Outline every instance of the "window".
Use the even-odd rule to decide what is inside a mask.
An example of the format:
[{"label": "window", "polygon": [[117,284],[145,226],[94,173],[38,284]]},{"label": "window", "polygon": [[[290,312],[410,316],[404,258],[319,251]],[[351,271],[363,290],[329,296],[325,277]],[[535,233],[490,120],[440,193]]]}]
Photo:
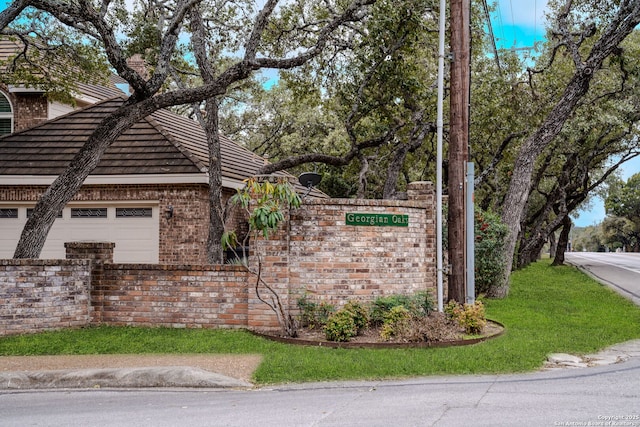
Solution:
[{"label": "window", "polygon": [[147,218],[152,218],[152,208],[116,208],[116,218],[140,217]]},{"label": "window", "polygon": [[71,208],[71,218],[107,218],[107,208]]},{"label": "window", "polygon": [[9,134],[13,132],[13,113],[11,105],[8,98],[0,91],[0,136],[3,135]]},{"label": "window", "polygon": [[4,208],[0,209],[0,218],[18,218],[18,209],[16,208]]}]

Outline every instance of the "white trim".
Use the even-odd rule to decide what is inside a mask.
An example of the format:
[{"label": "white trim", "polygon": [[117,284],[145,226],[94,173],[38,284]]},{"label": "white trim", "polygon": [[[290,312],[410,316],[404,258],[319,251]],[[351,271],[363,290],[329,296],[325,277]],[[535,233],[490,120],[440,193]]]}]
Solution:
[{"label": "white trim", "polygon": [[[64,208],[93,207],[155,207],[159,206],[159,200],[150,200],[132,199],[130,200],[108,200],[86,201],[70,201]],[[30,209],[34,208],[37,202],[35,201],[0,201],[0,207],[6,208],[9,207]]]},{"label": "white trim", "polygon": [[222,186],[225,188],[239,189],[243,189],[246,185],[244,181],[229,180],[229,179],[222,178]]},{"label": "white trim", "polygon": [[[186,183],[209,184],[208,174],[147,174],[143,175],[90,175],[84,182],[85,185],[109,185],[162,184],[182,184]],[[0,175],[0,185],[16,186],[31,185],[51,185],[57,176],[44,175],[40,176],[36,175]],[[245,186],[245,182],[222,178],[222,186],[226,188],[240,189]]]},{"label": "white trim", "polygon": [[[44,89],[40,89],[23,85],[15,86],[17,85],[8,85],[8,89],[10,93],[32,93],[43,94],[46,92]],[[74,93],[70,94],[78,101],[90,104],[95,104],[101,101],[102,98],[91,96],[87,94],[83,93]]]},{"label": "white trim", "polygon": [[7,87],[10,93],[45,93],[45,90],[41,89],[37,89],[32,87],[30,87],[23,85],[16,86],[14,85],[8,85]]}]

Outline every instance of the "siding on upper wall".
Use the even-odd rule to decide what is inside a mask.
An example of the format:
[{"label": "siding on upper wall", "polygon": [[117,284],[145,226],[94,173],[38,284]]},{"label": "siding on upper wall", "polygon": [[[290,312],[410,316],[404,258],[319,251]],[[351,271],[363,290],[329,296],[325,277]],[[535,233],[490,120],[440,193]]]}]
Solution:
[{"label": "siding on upper wall", "polygon": [[69,113],[75,110],[72,106],[63,104],[58,102],[50,102],[48,110],[48,121],[55,118]]}]

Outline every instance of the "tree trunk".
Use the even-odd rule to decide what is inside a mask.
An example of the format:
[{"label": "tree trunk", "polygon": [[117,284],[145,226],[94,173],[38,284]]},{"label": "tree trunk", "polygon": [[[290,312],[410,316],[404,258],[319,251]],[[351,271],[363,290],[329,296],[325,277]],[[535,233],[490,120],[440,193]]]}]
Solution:
[{"label": "tree trunk", "polygon": [[[222,246],[222,238],[224,231],[224,209],[222,203],[221,153],[219,129],[219,117],[218,100],[214,97],[206,99],[205,112],[205,118],[197,109],[197,117],[206,134],[209,159],[208,165],[209,181],[209,222],[207,242],[207,261],[211,264],[220,264],[224,262]],[[193,33],[192,44],[200,73],[205,84],[213,84],[215,80],[215,70],[209,59],[206,44],[206,33],[203,23],[203,19],[197,6],[194,5],[190,10],[191,20],[191,25]]]},{"label": "tree trunk", "polygon": [[572,220],[568,215],[563,218],[563,226],[559,236],[556,250],[554,259],[552,263],[553,266],[564,265],[565,257],[565,253],[568,247],[569,243],[569,239],[570,233],[572,226]]},{"label": "tree trunk", "polygon": [[602,66],[604,60],[617,50],[619,45],[634,29],[640,21],[640,2],[634,2],[630,5],[626,4],[620,8],[600,37],[595,43],[586,61],[576,64],[576,70],[560,99],[548,115],[538,130],[524,141],[515,161],[512,178],[504,202],[502,216],[503,222],[508,226],[508,233],[505,244],[505,258],[506,262],[501,284],[496,287],[502,289],[489,290],[491,297],[508,294],[509,278],[512,268],[518,233],[531,184],[535,161],[541,153],[560,132],[566,121],[570,118],[578,103],[588,91],[593,76]]},{"label": "tree trunk", "polygon": [[528,245],[525,250],[521,250],[519,254],[518,264],[520,268],[525,267],[534,262],[538,260],[543,247],[546,241],[541,236],[537,236],[534,242]]},{"label": "tree trunk", "polygon": [[403,144],[395,149],[393,158],[387,169],[387,174],[383,190],[383,199],[394,199],[396,196],[398,179],[408,151],[409,146]]},{"label": "tree trunk", "polygon": [[550,247],[549,250],[549,254],[555,254],[557,250],[557,242],[555,234],[555,231],[554,233],[550,233],[549,238],[549,243]]},{"label": "tree trunk", "polygon": [[222,201],[221,157],[220,154],[220,139],[218,125],[218,106],[215,98],[211,98],[207,100],[206,107],[207,117],[205,118],[209,157],[209,230],[207,242],[207,259],[210,264],[223,264],[222,236],[224,232],[224,215]]}]

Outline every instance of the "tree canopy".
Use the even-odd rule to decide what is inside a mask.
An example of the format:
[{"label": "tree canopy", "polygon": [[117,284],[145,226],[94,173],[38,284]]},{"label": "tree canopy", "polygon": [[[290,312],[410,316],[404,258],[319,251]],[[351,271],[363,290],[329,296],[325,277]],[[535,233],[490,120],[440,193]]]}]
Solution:
[{"label": "tree canopy", "polygon": [[[11,77],[43,85],[53,97],[71,93],[73,80],[113,71],[128,82],[133,92],[117,113],[104,120],[67,170],[48,189],[29,220],[16,250],[16,257],[37,257],[58,211],[70,200],[111,142],[137,120],[160,108],[191,109],[209,133],[211,221],[210,248],[217,247],[221,231],[217,135],[221,131],[272,161],[261,172],[312,167],[325,175],[321,188],[334,196],[400,198],[408,181],[434,180],[438,4],[433,0],[302,0],[293,2],[234,0],[206,0],[138,1],[130,12],[122,1],[95,1],[16,0],[0,13],[1,34],[20,38],[30,49],[14,60]],[[499,50],[500,69],[491,54],[485,34],[482,10],[475,3],[471,12],[472,31],[470,157],[476,164],[476,200],[482,209],[500,212],[507,229],[504,281],[488,294],[501,297],[507,293],[510,268],[531,262],[559,229],[566,238],[571,227],[570,216],[624,161],[638,155],[640,40],[635,28],[640,22],[640,1],[549,0],[549,27],[542,51],[533,64],[526,63],[514,52]],[[128,66],[126,59],[134,53],[141,54],[149,66],[147,76]],[[259,70],[278,70],[277,84],[267,87],[259,83]],[[74,78],[60,80],[43,71],[73,65]]]},{"label": "tree canopy", "polygon": [[[302,65],[330,48],[339,50],[344,37],[355,32],[348,26],[364,19],[373,0],[323,2],[325,7],[317,7],[312,0],[279,5],[277,0],[266,0],[259,9],[251,1],[202,1],[180,0],[165,2],[145,1],[137,2],[135,12],[130,16],[123,1],[94,2],[89,0],[62,2],[51,0],[17,0],[0,13],[0,30],[4,34],[15,34],[21,32],[20,21],[55,18],[61,25],[101,49],[113,71],[128,82],[132,93],[119,109],[100,124],[68,167],[45,192],[27,221],[14,255],[18,258],[37,258],[57,214],[79,189],[87,176],[96,166],[108,146],[122,133],[142,118],[161,108],[208,101],[210,144],[211,167],[219,166],[216,143],[217,135],[217,99],[263,68],[288,69]],[[142,54],[149,65],[149,75],[142,75],[128,65],[127,58],[133,49],[146,49]],[[212,211],[221,212],[219,193],[219,172],[212,168],[210,203]],[[179,68],[190,54],[195,56],[194,73]],[[189,86],[177,84],[181,79],[170,80],[182,72],[192,80]],[[218,249],[223,230],[217,226],[215,232]],[[220,218],[212,218],[212,223],[220,223]],[[52,28],[42,27],[44,34]],[[190,41],[182,44],[183,37]]]}]

